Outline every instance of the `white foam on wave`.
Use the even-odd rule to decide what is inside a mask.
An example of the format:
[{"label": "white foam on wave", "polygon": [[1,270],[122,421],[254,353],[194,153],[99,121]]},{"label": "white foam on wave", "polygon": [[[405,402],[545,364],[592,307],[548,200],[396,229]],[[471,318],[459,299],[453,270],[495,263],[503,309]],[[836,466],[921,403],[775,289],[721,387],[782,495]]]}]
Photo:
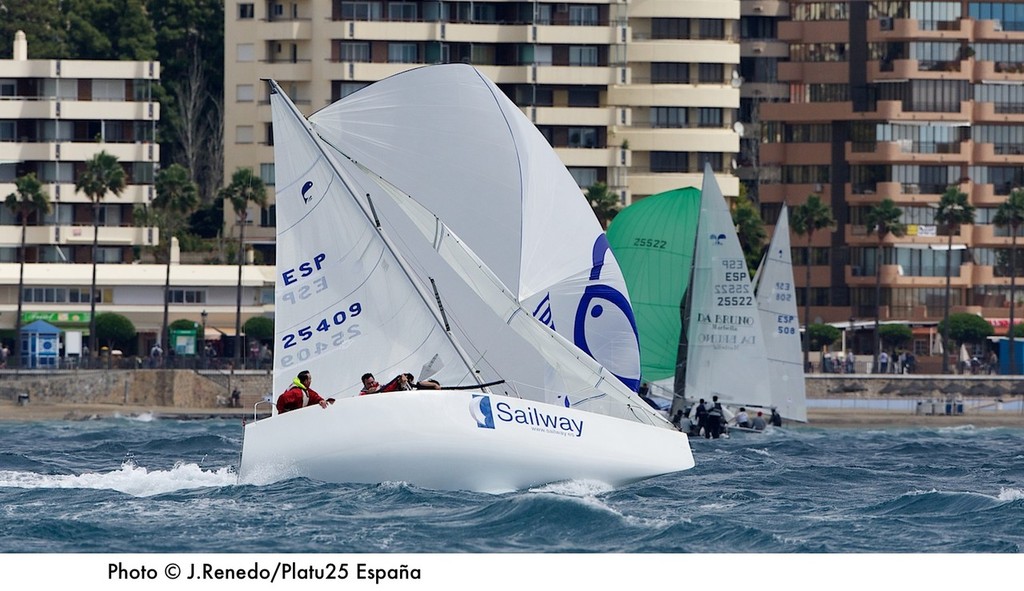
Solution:
[{"label": "white foam on wave", "polygon": [[235,485],[237,478],[232,468],[226,467],[215,470],[205,470],[195,463],[179,463],[169,470],[149,470],[126,460],[117,471],[102,473],[86,473],[78,475],[50,475],[28,472],[0,471],[0,487],[35,489],[84,489],[113,490],[138,497],[147,497],[182,490]]},{"label": "white foam on wave", "polygon": [[1018,488],[1010,488],[1002,487],[997,498],[1002,501],[1014,501],[1024,499],[1024,489]]}]

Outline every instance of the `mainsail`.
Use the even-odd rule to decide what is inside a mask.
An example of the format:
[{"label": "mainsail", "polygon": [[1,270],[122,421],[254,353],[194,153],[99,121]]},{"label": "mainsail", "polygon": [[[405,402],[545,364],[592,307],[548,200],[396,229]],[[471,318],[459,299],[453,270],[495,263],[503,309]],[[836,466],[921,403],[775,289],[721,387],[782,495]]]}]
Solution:
[{"label": "mainsail", "polygon": [[701,193],[701,209],[695,249],[695,260],[691,285],[686,373],[686,396],[692,400],[703,398],[709,401],[716,395],[723,404],[769,407],[771,403],[770,384],[763,377],[768,375],[768,364],[761,322],[744,256],[728,206],[710,168],[706,164]]},{"label": "mainsail", "polygon": [[772,396],[772,404],[784,418],[806,422],[806,397],[800,334],[793,277],[789,230],[788,209],[783,205],[768,249],[755,278],[757,303],[765,333],[765,341],[769,364],[769,372]]},{"label": "mainsail", "polygon": [[[376,225],[366,202],[355,196],[363,194],[355,178],[346,176],[321,149],[302,117],[274,82],[270,82],[274,122],[277,202],[277,276],[276,280],[274,394],[281,394],[300,370],[309,370],[316,378],[315,387],[322,395],[340,398],[358,394],[362,372],[374,372],[386,379],[403,372],[416,371],[436,358],[443,366],[434,377],[447,385],[476,384],[474,372],[439,320],[438,313],[410,277]],[[347,373],[337,371],[342,357]]]},{"label": "mainsail", "polygon": [[605,236],[577,184],[542,134],[493,83],[469,65],[451,64],[408,70],[367,87],[316,113],[309,119],[316,132],[339,153],[387,180],[403,194],[409,195],[438,217],[472,249],[531,315],[599,362],[635,392],[640,380],[639,344],[625,282]]},{"label": "mainsail", "polygon": [[609,241],[622,270],[636,318],[640,342],[642,375],[644,380],[652,382],[674,377],[677,365],[683,298],[689,284],[700,205],[700,191],[692,186],[647,197],[628,206],[615,217],[607,232]]}]

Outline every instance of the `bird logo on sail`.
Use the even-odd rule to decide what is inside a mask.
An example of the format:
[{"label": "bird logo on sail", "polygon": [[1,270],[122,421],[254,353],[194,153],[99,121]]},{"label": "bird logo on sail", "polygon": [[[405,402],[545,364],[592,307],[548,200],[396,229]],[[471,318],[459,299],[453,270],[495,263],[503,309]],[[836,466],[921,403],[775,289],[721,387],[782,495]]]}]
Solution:
[{"label": "bird logo on sail", "polygon": [[710,239],[714,244],[716,246],[720,246],[726,238],[726,234],[722,233],[718,234],[711,234]]},{"label": "bird logo on sail", "polygon": [[307,193],[312,189],[314,185],[312,181],[306,181],[303,186],[301,190],[301,196],[304,202],[304,203],[308,203],[312,199],[312,195],[307,196]]},{"label": "bird logo on sail", "polygon": [[490,397],[486,395],[473,395],[469,409],[471,414],[476,421],[479,428],[493,429],[495,428],[491,404]]}]

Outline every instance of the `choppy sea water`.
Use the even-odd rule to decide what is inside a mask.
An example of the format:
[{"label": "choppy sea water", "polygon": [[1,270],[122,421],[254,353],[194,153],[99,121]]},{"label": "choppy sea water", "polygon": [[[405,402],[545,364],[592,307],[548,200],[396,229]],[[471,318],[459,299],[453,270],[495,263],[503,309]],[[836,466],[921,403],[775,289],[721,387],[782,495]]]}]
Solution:
[{"label": "choppy sea water", "polygon": [[990,428],[823,429],[805,426],[711,441],[693,440],[696,468],[614,490],[595,482],[564,482],[502,495],[426,490],[398,482],[369,485],[342,485],[296,479],[259,486],[236,484],[235,472],[243,433],[239,422],[222,420],[185,421],[124,418],[74,422],[0,423],[0,553],[836,553],[1021,553],[1024,549],[1024,429]]}]

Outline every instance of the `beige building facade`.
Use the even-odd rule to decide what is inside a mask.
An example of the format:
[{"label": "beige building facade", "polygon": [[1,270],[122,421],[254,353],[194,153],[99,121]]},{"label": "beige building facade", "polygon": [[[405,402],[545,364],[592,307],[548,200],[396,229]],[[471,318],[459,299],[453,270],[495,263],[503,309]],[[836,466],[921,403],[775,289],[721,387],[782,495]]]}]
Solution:
[{"label": "beige building facade", "polygon": [[[622,204],[680,186],[699,186],[703,162],[710,162],[726,195],[737,195],[740,186],[733,172],[740,141],[735,126],[739,102],[739,1],[719,0],[610,0],[582,2],[446,1],[438,2],[297,0],[290,2],[228,2],[225,11],[225,176],[242,167],[252,168],[272,187],[274,178],[271,118],[264,78],[274,78],[307,115],[376,81],[404,70],[429,64],[457,62],[473,64],[500,87],[542,131],[583,189],[600,180],[621,197]],[[275,219],[272,205],[260,213],[250,212],[246,237],[272,261]],[[228,227],[236,225],[234,212],[224,212]]]}]

